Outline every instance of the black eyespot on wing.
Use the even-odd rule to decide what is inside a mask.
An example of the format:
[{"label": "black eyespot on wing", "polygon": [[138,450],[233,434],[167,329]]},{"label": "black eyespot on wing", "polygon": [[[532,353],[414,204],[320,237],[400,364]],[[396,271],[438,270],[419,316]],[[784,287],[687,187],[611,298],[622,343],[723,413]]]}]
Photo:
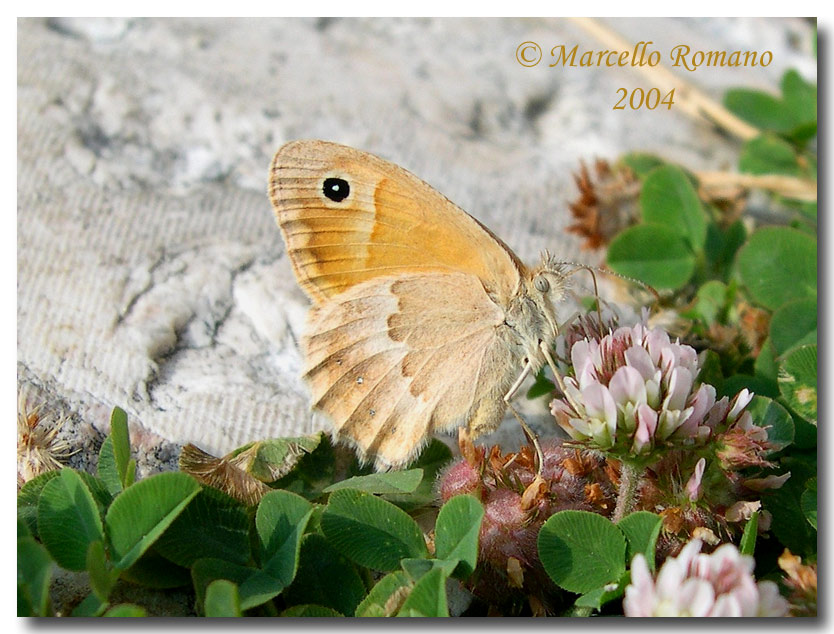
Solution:
[{"label": "black eyespot on wing", "polygon": [[350,192],[350,187],[347,181],[342,178],[326,178],[323,184],[323,192],[324,196],[334,202],[340,202],[347,198]]}]

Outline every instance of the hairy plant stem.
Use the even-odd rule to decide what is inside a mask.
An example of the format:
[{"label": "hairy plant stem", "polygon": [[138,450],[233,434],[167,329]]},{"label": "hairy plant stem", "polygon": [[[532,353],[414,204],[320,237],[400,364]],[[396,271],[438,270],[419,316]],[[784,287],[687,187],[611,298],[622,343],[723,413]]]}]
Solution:
[{"label": "hairy plant stem", "polygon": [[624,461],[621,463],[620,482],[617,501],[612,519],[614,523],[618,522],[626,515],[631,512],[633,507],[637,490],[644,468],[635,464]]}]

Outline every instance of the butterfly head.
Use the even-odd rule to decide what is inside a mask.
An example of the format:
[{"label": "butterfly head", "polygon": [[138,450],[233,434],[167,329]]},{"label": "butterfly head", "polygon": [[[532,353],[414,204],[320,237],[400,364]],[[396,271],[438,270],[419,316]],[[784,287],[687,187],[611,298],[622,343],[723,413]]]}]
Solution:
[{"label": "butterfly head", "polygon": [[542,252],[542,261],[541,265],[533,269],[531,279],[533,288],[541,294],[550,296],[552,301],[557,301],[564,295],[566,287],[566,280],[568,276],[566,272],[566,264],[558,260],[547,251]]},{"label": "butterfly head", "polygon": [[[544,319],[542,325],[547,331],[547,339],[557,336],[558,332],[556,316],[554,305],[565,296],[567,275],[565,271],[565,265],[557,260],[547,252],[543,252],[540,266],[531,269],[525,282],[526,290],[525,294],[531,304],[536,307],[532,314],[540,315],[539,319]],[[540,338],[545,335],[542,331]]]}]

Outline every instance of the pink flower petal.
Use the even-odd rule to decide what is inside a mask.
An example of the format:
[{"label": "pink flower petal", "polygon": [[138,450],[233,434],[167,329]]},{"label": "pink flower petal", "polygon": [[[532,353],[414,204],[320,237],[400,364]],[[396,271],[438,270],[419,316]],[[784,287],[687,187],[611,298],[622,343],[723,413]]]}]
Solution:
[{"label": "pink flower petal", "polygon": [[588,417],[605,421],[612,434],[616,428],[617,414],[617,409],[616,404],[608,388],[599,383],[593,383],[582,390],[582,400],[586,410]]},{"label": "pink flower petal", "polygon": [[592,373],[593,367],[591,358],[590,343],[585,340],[579,340],[571,347],[571,363],[574,369],[577,378],[585,374]]},{"label": "pink flower petal", "polygon": [[689,399],[689,405],[694,409],[683,425],[685,436],[695,436],[697,427],[701,425],[707,412],[712,408],[715,403],[715,398],[716,392],[714,386],[707,384],[702,384],[694,395]]},{"label": "pink flower petal", "polygon": [[702,616],[719,617],[740,617],[744,616],[742,608],[737,598],[733,595],[721,595],[715,599],[714,603],[708,614]]},{"label": "pink flower petal", "polygon": [[653,363],[649,354],[642,346],[635,345],[625,350],[624,357],[626,364],[638,371],[644,380],[649,380],[654,378],[657,368],[655,364]]},{"label": "pink flower petal", "polygon": [[637,421],[637,426],[634,437],[633,450],[636,453],[640,453],[646,446],[650,446],[657,427],[658,416],[657,412],[644,403],[638,406],[636,413]]},{"label": "pink flower petal", "polygon": [[647,349],[654,365],[660,366],[662,351],[670,345],[670,340],[668,334],[664,331],[658,328],[654,328],[647,332],[644,337],[645,346]]},{"label": "pink flower petal", "polygon": [[626,587],[623,605],[625,616],[630,617],[651,617],[655,601],[654,582],[643,554],[637,554],[631,562],[631,580],[630,585]]},{"label": "pink flower petal", "polygon": [[565,400],[559,399],[553,399],[550,404],[550,411],[553,416],[558,418],[561,416],[573,416],[576,414],[573,409]]},{"label": "pink flower petal", "polygon": [[663,404],[663,408],[669,410],[682,410],[686,407],[686,403],[693,383],[693,377],[690,371],[681,367],[676,367],[671,371],[667,394]]},{"label": "pink flower petal", "polygon": [[690,500],[694,502],[700,497],[701,491],[701,483],[705,468],[706,460],[702,456],[696,464],[693,475],[690,478],[685,487],[685,490]]},{"label": "pink flower petal", "polygon": [[715,592],[711,585],[707,582],[703,580],[695,578],[689,578],[682,583],[675,598],[679,607],[676,616],[686,616],[699,617],[710,616],[715,603]]},{"label": "pink flower petal", "polygon": [[735,396],[732,407],[727,415],[727,421],[731,423],[737,419],[741,412],[751,401],[754,395],[745,388]]},{"label": "pink flower petal", "polygon": [[615,402],[619,405],[623,405],[627,403],[636,404],[647,403],[646,387],[645,382],[639,371],[630,366],[622,366],[616,370],[611,379],[608,386],[611,394]]},{"label": "pink flower petal", "polygon": [[759,592],[759,597],[758,608],[755,616],[764,617],[776,617],[787,616],[790,606],[787,600],[781,596],[777,584],[771,581],[761,581],[757,584]]}]

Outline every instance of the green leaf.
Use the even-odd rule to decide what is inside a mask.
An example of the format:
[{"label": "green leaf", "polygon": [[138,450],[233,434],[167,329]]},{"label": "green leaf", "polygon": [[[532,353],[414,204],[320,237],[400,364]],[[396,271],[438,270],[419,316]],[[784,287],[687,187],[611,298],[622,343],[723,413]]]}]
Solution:
[{"label": "green leaf", "polygon": [[779,489],[771,490],[761,497],[764,509],[770,512],[772,516],[770,531],[779,541],[793,553],[800,556],[817,555],[817,533],[807,521],[801,506],[801,495],[806,489],[806,481],[817,476],[816,452],[811,451],[804,455],[798,452],[782,457],[780,461],[780,472],[790,472],[791,476]]},{"label": "green leaf", "polygon": [[794,148],[787,142],[775,136],[768,134],[764,134],[746,142],[742,149],[739,161],[739,169],[743,172],[761,175],[774,174],[782,174],[800,178],[808,176],[800,165],[799,158]]},{"label": "green leaf", "polygon": [[130,455],[130,446],[126,412],[118,407],[114,407],[111,417],[110,437],[112,438],[114,458],[122,490],[133,484],[135,471],[135,461],[131,460]]},{"label": "green leaf", "polygon": [[713,350],[706,350],[700,355],[701,363],[701,367],[697,377],[698,383],[707,383],[714,386],[719,392],[724,380],[721,365],[721,357]]},{"label": "green leaf", "polygon": [[747,389],[751,392],[758,395],[763,395],[772,398],[778,397],[778,387],[774,386],[773,382],[758,376],[738,374],[726,378],[717,391],[717,395],[719,398],[723,396],[733,397],[743,389]]},{"label": "green leaf", "polygon": [[38,520],[39,536],[44,545],[58,564],[65,569],[76,571],[84,570],[86,565],[86,555],[89,545],[104,538],[101,519],[93,497],[81,478],[75,471],[69,468],[65,468],[60,471],[60,476],[49,481],[44,487],[39,498],[38,509]]},{"label": "green leaf", "polygon": [[328,607],[312,604],[305,604],[293,606],[281,613],[281,617],[311,617],[315,618],[326,617],[343,617],[344,615]]},{"label": "green leaf", "polygon": [[280,582],[259,569],[235,564],[224,560],[208,558],[197,560],[192,567],[191,573],[196,595],[196,605],[201,607],[205,605],[205,598],[208,586],[216,579],[225,579],[237,584],[240,600],[241,610],[247,610],[267,602],[279,594],[285,588]]},{"label": "green leaf", "polygon": [[232,454],[231,462],[249,473],[258,480],[268,483],[274,482],[290,473],[305,455],[315,450],[321,442],[323,434],[320,432],[309,436],[276,438],[251,443],[240,448]]},{"label": "green leaf", "polygon": [[175,564],[161,555],[153,547],[148,550],[134,563],[128,568],[121,572],[120,579],[148,588],[159,589],[175,588],[189,585],[190,579],[190,571],[186,568]]},{"label": "green leaf", "polygon": [[694,312],[708,325],[718,322],[723,322],[723,318],[727,307],[727,301],[728,287],[723,283],[716,280],[710,280],[701,286],[697,291]]},{"label": "green leaf", "polygon": [[[404,570],[397,570],[386,575],[376,583],[365,598],[357,607],[355,611],[355,617],[370,617],[389,616],[395,612],[398,606],[397,599],[402,597],[410,585],[409,576]],[[392,598],[395,593],[398,593],[397,597]]]},{"label": "green leaf", "polygon": [[73,609],[70,614],[72,617],[96,617],[101,616],[110,604],[106,602],[102,602],[94,593],[90,593],[77,605]]},{"label": "green leaf", "polygon": [[588,592],[578,598],[573,605],[577,608],[589,608],[598,610],[605,604],[622,597],[628,584],[630,577],[629,571],[625,571],[623,579],[617,584],[612,583]]},{"label": "green leaf", "polygon": [[353,615],[356,608],[365,596],[366,592],[365,586],[353,563],[333,548],[321,534],[309,534],[304,537],[301,548],[300,562],[297,574],[292,584],[284,591],[283,598],[288,605],[297,604],[301,605],[311,603],[327,607],[349,616]]},{"label": "green leaf", "polygon": [[744,89],[732,89],[725,93],[724,104],[733,113],[757,127],[763,130],[778,132],[785,132],[791,130],[795,124],[795,119],[784,105],[781,99],[760,91]]},{"label": "green leaf", "polygon": [[781,355],[795,345],[817,344],[817,300],[812,298],[793,300],[783,305],[772,314],[770,325],[770,338],[776,355]]},{"label": "green leaf", "polygon": [[542,368],[536,375],[534,384],[530,388],[526,394],[526,398],[531,400],[552,392],[555,390],[555,385],[546,376],[544,368]]},{"label": "green leaf", "polygon": [[181,472],[167,472],[154,475],[131,486],[116,497],[108,510],[105,519],[106,532],[109,538],[111,557],[116,568],[125,569],[131,566],[160,536],[200,491],[200,485],[191,477]]},{"label": "green leaf", "polygon": [[643,219],[646,224],[655,224],[664,226],[686,240],[693,250],[697,252],[703,249],[706,239],[707,227],[706,216],[695,188],[682,170],[675,165],[667,165],[657,168],[646,176],[640,195],[640,204]]},{"label": "green leaf", "polygon": [[237,585],[230,581],[223,579],[218,579],[211,582],[206,589],[204,613],[206,617],[237,617],[242,616],[240,598]]},{"label": "green leaf", "polygon": [[728,91],[725,97],[725,104],[729,110],[761,129],[786,135],[798,142],[804,142],[816,135],[817,101],[816,86],[803,80],[795,70],[788,70],[781,81],[782,95],[781,99],[759,91],[736,89]]},{"label": "green leaf", "polygon": [[707,224],[707,239],[704,249],[707,262],[707,275],[721,280],[727,281],[729,277],[729,271],[738,251],[747,239],[747,231],[740,220],[733,223],[725,229],[721,229],[714,221]]},{"label": "green leaf", "polygon": [[760,351],[754,362],[754,375],[773,384],[771,393],[778,396],[778,386],[777,382],[778,370],[778,366],[775,357],[775,352],[769,336],[762,344]]},{"label": "green leaf", "polygon": [[319,444],[309,453],[304,453],[290,473],[271,484],[276,488],[296,493],[309,500],[315,500],[321,496],[325,488],[335,481],[335,464],[336,460],[333,445],[326,435],[321,437]]},{"label": "green leaf", "polygon": [[414,492],[423,478],[423,470],[418,468],[401,471],[392,471],[353,477],[333,484],[323,490],[328,493],[341,489],[349,488],[373,494],[400,494]]},{"label": "green leaf", "polygon": [[795,201],[795,207],[803,219],[811,223],[816,227],[818,212],[817,201]]},{"label": "green leaf", "polygon": [[114,496],[122,491],[122,485],[117,466],[112,437],[108,436],[104,441],[99,452],[99,458],[97,468],[97,475],[105,485],[109,493]]},{"label": "green leaf", "polygon": [[417,581],[430,571],[436,568],[441,568],[446,576],[450,576],[457,566],[459,561],[457,558],[446,559],[426,558],[407,558],[400,561],[403,570],[405,571],[412,581]]},{"label": "green leaf", "polygon": [[18,603],[18,616],[49,616],[49,589],[52,573],[53,561],[46,549],[31,537],[25,537],[17,540],[17,581]]},{"label": "green leaf", "polygon": [[688,245],[676,232],[667,227],[659,225],[641,224],[627,229],[619,234],[610,244],[607,256],[608,263],[617,273],[638,279],[659,289],[675,289],[684,285],[691,277],[695,269],[695,257]]},{"label": "green leaf", "polygon": [[455,559],[460,560],[453,576],[464,579],[473,572],[477,564],[478,546],[478,540],[484,512],[483,505],[472,495],[459,495],[453,497],[441,507],[437,518],[435,529],[435,546],[437,559]]},{"label": "green leaf", "polygon": [[429,444],[421,453],[417,459],[408,465],[408,469],[423,469],[423,478],[415,490],[407,494],[383,494],[384,499],[395,504],[407,512],[434,503],[436,499],[434,487],[441,469],[451,461],[452,457],[450,449],[441,441],[437,439],[432,439]]},{"label": "green leaf", "polygon": [[33,537],[38,537],[37,517],[38,507],[38,501],[41,493],[46,484],[54,478],[59,476],[60,470],[48,471],[26,482],[17,494],[17,520],[25,523],[30,533]]},{"label": "green leaf", "polygon": [[538,549],[540,558],[546,572],[557,585],[571,592],[585,593],[618,580],[625,571],[626,539],[622,532],[606,518],[592,512],[567,510],[556,513],[543,524],[538,537]]},{"label": "green leaf", "polygon": [[817,345],[804,345],[794,348],[779,365],[778,383],[781,394],[790,408],[807,421],[815,425],[817,424]]},{"label": "green leaf", "polygon": [[19,517],[17,519],[17,525],[16,536],[18,539],[28,537],[33,537],[33,536],[26,522]]},{"label": "green leaf", "polygon": [[217,489],[204,487],[164,533],[156,543],[155,548],[160,554],[180,566],[189,567],[198,559],[207,558],[217,558],[244,565],[250,559],[249,528],[249,518],[243,505]]},{"label": "green leaf", "polygon": [[121,604],[112,607],[103,614],[104,617],[126,617],[130,618],[137,617],[146,617],[147,615],[146,610],[140,606],[132,604]]},{"label": "green leaf", "polygon": [[101,602],[103,603],[107,602],[111,591],[118,579],[119,571],[111,569],[108,563],[103,542],[99,540],[91,543],[88,548],[86,555],[86,569],[88,573],[90,587]]},{"label": "green leaf", "polygon": [[417,582],[400,609],[397,616],[404,617],[445,617],[449,616],[448,606],[446,594],[446,583],[447,577],[442,568],[434,568],[423,576]]},{"label": "green leaf", "polygon": [[794,446],[800,449],[809,449],[817,447],[817,425],[809,422],[792,410],[790,410],[795,428]]},{"label": "green leaf", "polygon": [[263,570],[285,586],[291,582],[298,568],[299,554],[302,536],[313,511],[313,505],[301,496],[283,490],[275,490],[266,494],[259,504],[256,516],[256,526],[261,545],[261,560]]},{"label": "green leaf", "polygon": [[809,524],[816,530],[817,528],[817,478],[811,478],[806,484],[806,489],[802,494],[800,500],[800,506]]},{"label": "green leaf", "polygon": [[758,520],[760,513],[759,511],[754,511],[745,526],[739,545],[739,550],[742,555],[746,555],[753,556],[754,554],[758,530]]},{"label": "green leaf", "polygon": [[745,246],[740,250],[737,263],[739,275],[755,301],[767,308],[775,310],[789,301],[804,299],[817,299],[817,243],[815,238],[797,230],[786,227],[765,227],[753,233]]},{"label": "green leaf", "polygon": [[628,548],[627,559],[630,563],[636,554],[643,553],[651,571],[655,569],[655,547],[662,525],[662,519],[659,515],[646,511],[638,511],[628,515],[618,522],[617,526],[626,536]]},{"label": "green leaf", "polygon": [[769,443],[773,446],[772,452],[780,451],[793,443],[795,434],[794,424],[789,412],[778,403],[768,398],[756,395],[746,409],[750,412],[755,425],[766,429]]},{"label": "green leaf", "polygon": [[107,489],[106,485],[101,479],[83,471],[77,471],[77,473],[91,493],[101,516],[103,517],[106,510],[112,501],[113,497]]},{"label": "green leaf", "polygon": [[797,476],[793,472],[791,478],[779,489],[769,491],[767,495],[762,497],[763,507],[772,514],[771,531],[781,543],[795,554],[802,556],[808,556],[817,552],[817,538],[816,531],[807,520],[801,504],[801,496],[805,490],[791,481]]},{"label": "green leaf", "polygon": [[817,111],[817,86],[811,82],[806,82],[796,70],[790,69],[783,76],[781,86],[783,94],[783,98],[786,108],[793,116],[792,136],[797,137],[798,129],[813,124],[811,136],[800,136],[800,140],[811,137],[816,133]]},{"label": "green leaf", "polygon": [[330,543],[339,551],[357,563],[375,570],[388,571],[398,568],[400,560],[407,557],[422,558],[428,555],[422,532],[414,520],[403,511],[389,502],[365,493],[349,489],[342,489],[331,494],[328,505],[321,519],[321,528]]},{"label": "green leaf", "polygon": [[636,152],[631,152],[620,157],[620,162],[630,168],[638,178],[642,179],[646,177],[652,170],[665,164],[661,158],[651,154]]}]

